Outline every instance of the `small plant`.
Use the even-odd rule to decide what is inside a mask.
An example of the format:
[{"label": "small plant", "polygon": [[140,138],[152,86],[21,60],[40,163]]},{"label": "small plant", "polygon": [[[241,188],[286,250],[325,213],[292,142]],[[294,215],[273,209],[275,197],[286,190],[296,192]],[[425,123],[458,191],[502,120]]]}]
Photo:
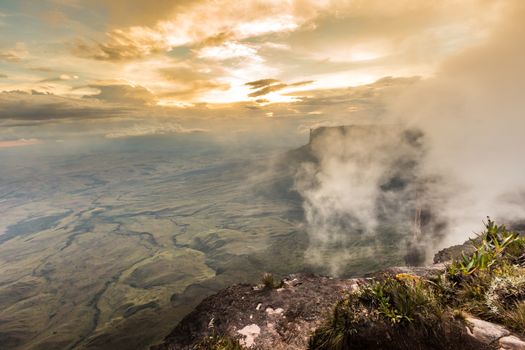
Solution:
[{"label": "small plant", "polygon": [[517,274],[502,276],[496,276],[488,289],[486,295],[486,302],[490,310],[495,314],[500,314],[503,310],[501,309],[509,309],[517,302],[525,301],[525,276],[521,270],[521,273]]},{"label": "small plant", "polygon": [[508,230],[504,225],[498,225],[488,217],[484,232],[472,241],[476,249],[470,256],[463,255],[460,259],[453,261],[446,271],[441,282],[435,285],[445,291],[440,295],[445,295],[447,300],[456,307],[483,318],[505,324],[510,327],[516,329],[513,325],[518,324],[522,312],[525,320],[525,306],[518,310],[516,306],[525,301],[525,270],[518,265],[525,255],[525,240],[516,233]]},{"label": "small plant", "polygon": [[465,314],[462,310],[456,309],[454,309],[452,314],[454,318],[459,320],[464,321],[466,320],[466,316]]},{"label": "small plant", "polygon": [[447,271],[449,275],[456,276],[459,274],[464,275],[470,275],[480,271],[490,269],[498,263],[509,259],[514,260],[522,256],[523,250],[525,247],[525,241],[517,233],[507,230],[504,225],[498,225],[493,221],[489,217],[487,223],[485,223],[485,231],[479,235],[476,239],[470,239],[475,248],[474,254],[468,255],[462,254],[461,258],[452,262]]},{"label": "small plant", "polygon": [[265,289],[272,289],[279,288],[282,286],[283,282],[281,281],[277,282],[274,277],[273,274],[269,273],[264,273],[261,279],[262,284],[263,284]]},{"label": "small plant", "polygon": [[488,221],[486,225],[486,230],[482,237],[482,243],[486,248],[487,251],[493,251],[497,255],[502,254],[505,249],[514,242],[519,239],[519,235],[517,233],[509,231],[506,229],[505,225],[497,225],[488,217]]},{"label": "small plant", "polygon": [[503,315],[504,323],[511,328],[523,334],[525,333],[525,301],[520,301],[515,303],[511,309],[506,311]]},{"label": "small plant", "polygon": [[308,349],[313,350],[330,350],[332,349],[347,350],[351,349],[352,338],[357,332],[360,321],[359,315],[363,312],[360,308],[357,298],[357,294],[350,294],[342,300],[337,303],[334,308],[332,313],[325,324],[318,328],[309,339]]},{"label": "small plant", "polygon": [[489,311],[485,301],[485,296],[489,287],[492,277],[491,273],[487,271],[481,271],[474,276],[469,276],[462,281],[462,283],[457,285],[452,302],[452,304],[463,309],[468,312],[480,316],[489,316]]},{"label": "small plant", "polygon": [[[325,323],[315,331],[309,342],[309,350],[350,349],[368,348],[367,342],[376,342],[367,338],[366,332],[372,322],[379,323],[385,332],[393,332],[399,334],[422,334],[431,343],[436,342],[438,343],[443,330],[440,323],[444,318],[430,284],[418,276],[403,274],[394,277],[388,276],[346,296],[341,301],[337,303],[332,313]],[[404,344],[405,340],[399,340]]]},{"label": "small plant", "polygon": [[399,291],[395,291],[396,287],[396,282],[391,279],[387,279],[387,280],[375,283],[365,289],[361,295],[361,300],[365,303],[369,304],[375,307],[378,313],[388,319],[391,323],[395,324],[404,321],[413,321],[410,317],[402,311],[397,309],[395,303],[394,305],[393,297],[399,300]]},{"label": "small plant", "polygon": [[219,335],[213,334],[215,335],[206,336],[201,339],[197,344],[193,346],[192,350],[244,350],[245,348],[240,344],[238,339],[232,337],[227,335]]},{"label": "small plant", "polygon": [[460,272],[465,275],[469,275],[479,270],[484,270],[489,268],[494,265],[497,256],[495,252],[491,250],[487,250],[483,247],[476,250],[471,256],[467,256],[463,254],[461,260],[457,262]]},{"label": "small plant", "polygon": [[369,304],[376,308],[378,313],[387,319],[393,324],[417,321],[423,323],[438,316],[439,307],[437,307],[437,301],[428,283],[416,276],[403,274],[393,278],[389,277],[381,281],[375,283],[364,289],[361,295],[361,300],[365,303]]}]

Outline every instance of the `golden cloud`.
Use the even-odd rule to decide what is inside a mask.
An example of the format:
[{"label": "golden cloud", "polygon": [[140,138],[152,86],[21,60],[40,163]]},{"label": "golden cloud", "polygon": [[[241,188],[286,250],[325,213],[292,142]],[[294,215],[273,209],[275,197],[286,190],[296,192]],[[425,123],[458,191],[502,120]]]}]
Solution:
[{"label": "golden cloud", "polygon": [[[170,12],[170,18],[166,18],[166,13],[155,13],[160,17],[154,24],[146,25],[136,25],[114,29],[106,33],[107,40],[105,42],[78,40],[73,44],[73,52],[82,57],[88,57],[99,60],[116,61],[138,59],[151,55],[168,51],[175,47],[186,45],[218,46],[227,40],[240,40],[272,33],[292,31],[316,15],[315,9],[322,8],[317,0],[284,2],[275,0],[269,0],[264,3],[254,2],[237,2],[203,1],[187,2],[175,13]],[[119,9],[123,7],[125,3],[117,1]]]},{"label": "golden cloud", "polygon": [[0,51],[0,60],[6,61],[9,62],[18,62],[22,60],[28,56],[28,52],[25,43],[19,42],[17,42],[14,48],[5,50],[4,51]]},{"label": "golden cloud", "polygon": [[313,83],[312,79],[308,81],[303,81],[289,84],[283,83],[276,79],[263,79],[246,83],[245,85],[250,86],[250,88],[257,90],[247,95],[250,97],[257,97],[266,95],[273,92],[285,89],[285,88],[302,86],[307,85]]}]

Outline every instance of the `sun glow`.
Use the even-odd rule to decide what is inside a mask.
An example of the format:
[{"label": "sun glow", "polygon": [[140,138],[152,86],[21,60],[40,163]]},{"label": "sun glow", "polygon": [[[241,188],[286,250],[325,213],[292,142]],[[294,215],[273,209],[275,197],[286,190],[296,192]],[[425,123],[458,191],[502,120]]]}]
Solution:
[{"label": "sun glow", "polygon": [[299,27],[294,16],[288,15],[281,15],[281,16],[248,22],[237,24],[236,30],[240,35],[244,37],[257,36],[268,33],[277,32],[291,31]]}]

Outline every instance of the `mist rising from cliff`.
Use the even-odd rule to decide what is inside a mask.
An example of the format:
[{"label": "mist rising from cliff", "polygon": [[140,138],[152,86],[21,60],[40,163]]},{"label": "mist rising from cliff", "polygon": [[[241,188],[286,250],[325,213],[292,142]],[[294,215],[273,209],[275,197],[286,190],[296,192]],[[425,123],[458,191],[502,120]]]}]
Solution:
[{"label": "mist rising from cliff", "polygon": [[424,134],[416,129],[405,129],[398,125],[354,125],[318,129],[312,135],[309,150],[316,161],[303,163],[296,175],[296,188],[304,200],[303,206],[308,224],[307,229],[310,244],[306,253],[308,261],[315,265],[325,267],[329,273],[336,275],[347,272],[347,265],[355,264],[354,270],[367,271],[367,267],[360,265],[368,261],[379,266],[395,263],[410,250],[418,250],[406,263],[421,264],[425,262],[427,247],[436,245],[442,240],[446,225],[439,212],[448,197],[440,177],[426,173],[421,166],[427,151]]},{"label": "mist rising from cliff", "polygon": [[[488,215],[500,221],[510,223],[525,219],[525,164],[521,153],[525,148],[525,100],[522,95],[525,90],[525,47],[519,43],[525,42],[525,26],[521,20],[525,14],[525,3],[509,1],[508,14],[497,29],[482,46],[469,49],[445,63],[435,77],[418,82],[388,103],[384,115],[376,122],[389,132],[356,133],[333,133],[322,137],[312,145],[312,150],[319,160],[318,164],[309,163],[304,165],[297,174],[297,188],[303,197],[308,225],[310,245],[307,253],[314,263],[323,264],[336,274],[347,266],[348,260],[378,256],[373,244],[361,249],[355,244],[363,235],[373,242],[382,238],[381,226],[388,222],[397,228],[399,247],[406,240],[410,251],[410,242],[417,233],[411,226],[409,214],[419,207],[428,208],[433,224],[422,229],[423,238],[413,240],[432,252],[444,246],[463,241],[481,228],[482,220]],[[399,140],[400,132],[392,129],[391,124],[402,130],[421,130],[421,147],[411,150]],[[384,191],[385,181],[397,168],[406,176],[413,177],[401,191]],[[381,212],[384,203],[391,209]]]},{"label": "mist rising from cliff", "polygon": [[525,60],[525,46],[519,44],[525,41],[525,26],[522,19],[525,14],[525,2],[509,2],[508,15],[484,45],[469,50],[445,63],[435,78],[420,82],[408,90],[404,96],[391,102],[389,112],[392,119],[400,121],[412,127],[418,127],[427,135],[429,148],[424,167],[425,171],[442,174],[458,187],[443,212],[450,223],[449,233],[443,245],[460,242],[480,228],[482,219],[487,215],[508,223],[525,218],[525,204],[514,198],[525,191],[525,167],[522,152],[525,147],[523,132],[525,128],[525,101],[522,96],[525,89],[525,70],[522,65]]}]

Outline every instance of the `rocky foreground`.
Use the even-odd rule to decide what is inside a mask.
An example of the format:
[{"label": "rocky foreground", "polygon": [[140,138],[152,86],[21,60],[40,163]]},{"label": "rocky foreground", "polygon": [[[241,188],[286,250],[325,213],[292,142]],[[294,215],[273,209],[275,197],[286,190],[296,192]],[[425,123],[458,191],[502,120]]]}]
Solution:
[{"label": "rocky foreground", "polygon": [[[364,278],[341,279],[303,274],[296,274],[286,277],[277,288],[246,285],[235,285],[207,298],[192,312],[183,319],[162,344],[153,347],[152,350],[199,349],[237,349],[241,347],[252,349],[327,349],[332,347],[325,345],[319,347],[310,341],[313,333],[330,319],[336,305],[353,292],[363,288],[386,276],[393,278],[400,276],[408,276],[413,279],[423,278],[429,280],[444,273],[450,264],[450,260],[457,258],[462,251],[473,252],[473,247],[467,243],[463,246],[456,246],[436,254],[433,265],[425,267],[395,267]],[[362,322],[359,330],[361,334],[353,335],[352,349],[502,349],[510,350],[525,349],[525,339],[517,332],[498,324],[481,319],[468,313],[460,312],[461,316],[445,318],[439,328],[439,337],[433,342],[420,330],[413,327],[391,327],[390,323],[375,320]],[[236,340],[234,345],[219,347],[204,344],[201,340],[218,336]]]},{"label": "rocky foreground", "polygon": [[157,350],[164,349],[189,349],[204,336],[216,333],[221,334],[228,334],[234,337],[239,336],[242,345],[254,349],[305,349],[310,334],[317,328],[331,306],[339,300],[345,291],[351,290],[364,281],[360,279],[343,280],[317,276],[302,275],[292,275],[285,279],[282,288],[269,289],[262,286],[236,285],[223,290],[216,294],[207,298],[191,313],[184,319],[166,339],[164,344],[153,348]]}]

